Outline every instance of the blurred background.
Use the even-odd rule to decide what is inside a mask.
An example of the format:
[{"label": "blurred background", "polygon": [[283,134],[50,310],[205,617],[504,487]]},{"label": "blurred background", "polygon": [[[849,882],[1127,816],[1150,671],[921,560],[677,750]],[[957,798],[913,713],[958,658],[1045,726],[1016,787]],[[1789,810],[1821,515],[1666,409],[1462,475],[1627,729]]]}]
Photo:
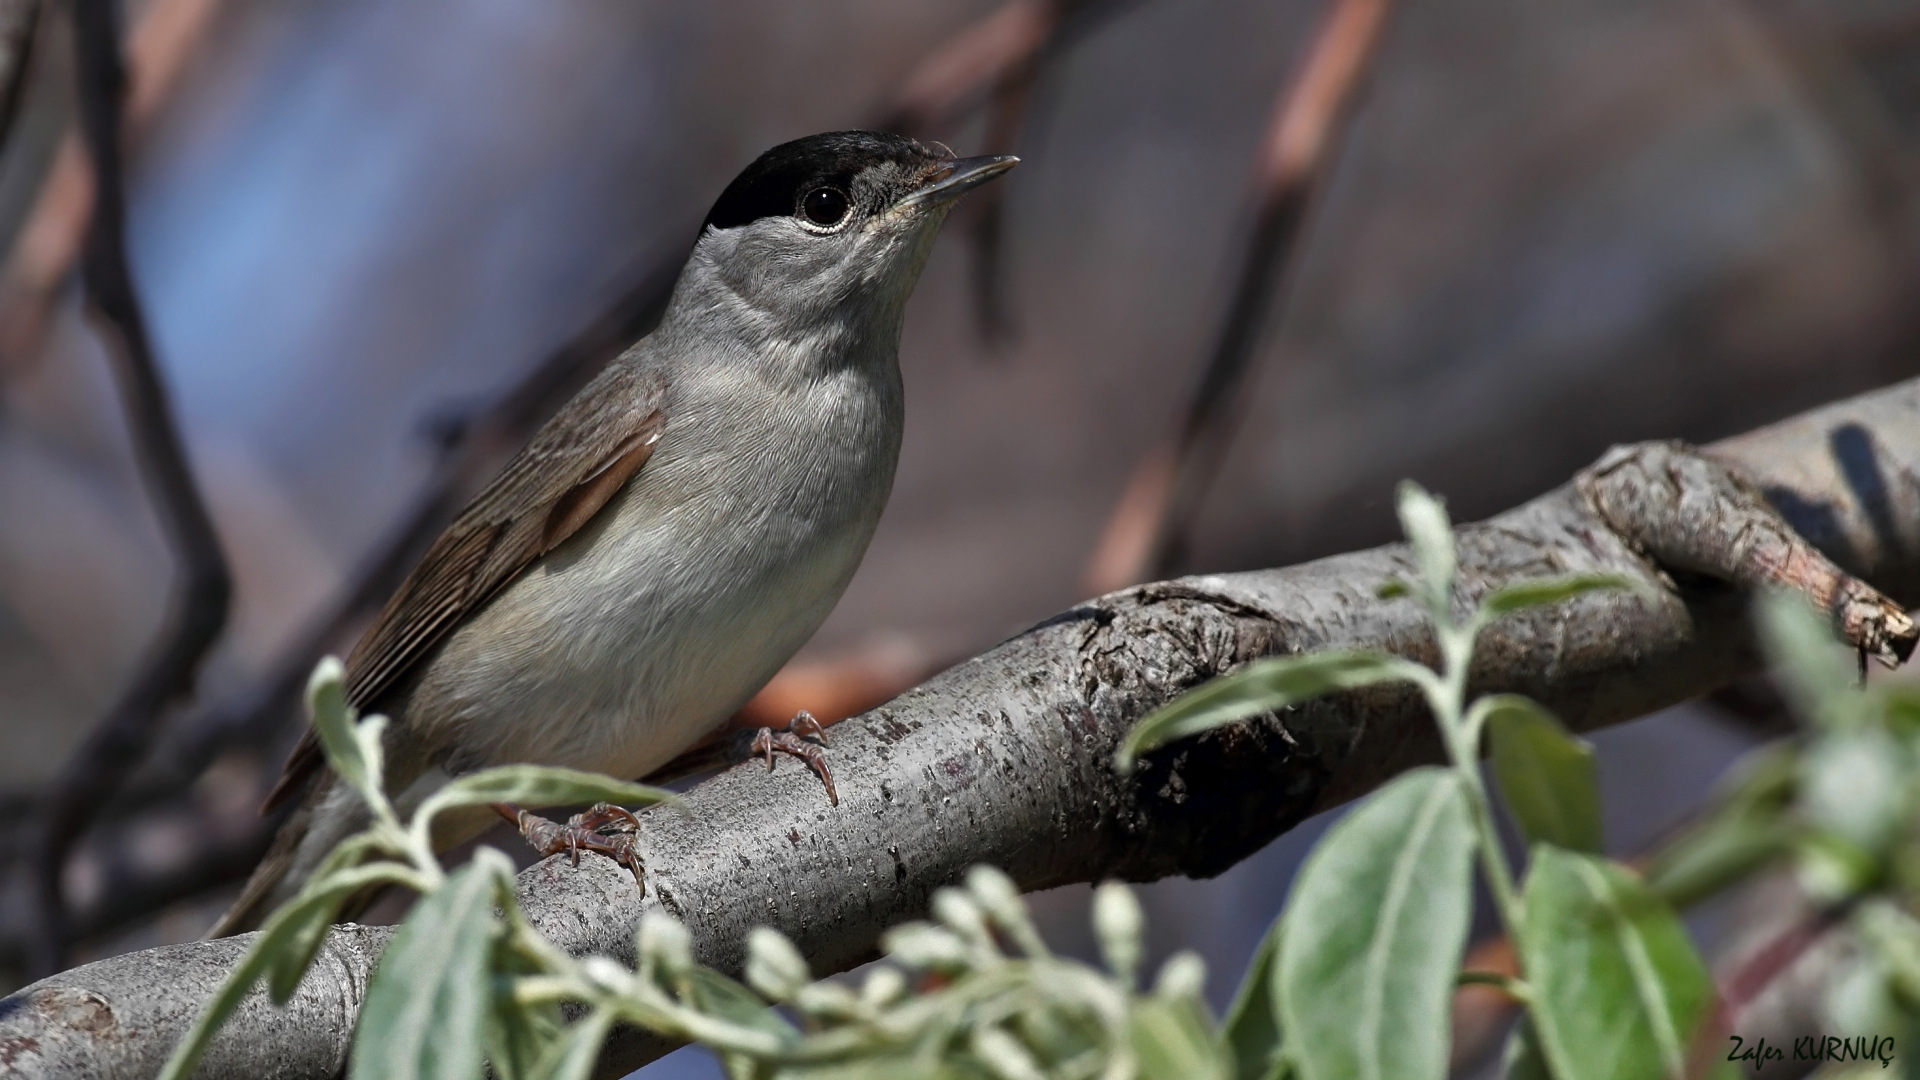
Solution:
[{"label": "blurred background", "polygon": [[[187,704],[153,716],[133,771],[89,801],[90,825],[59,864],[68,963],[200,935],[264,845],[254,808],[302,722],[288,697],[321,651],[343,652],[438,526],[584,377],[645,329],[714,196],[772,143],[825,129],[883,125],[970,152],[1017,152],[1025,163],[956,211],[911,304],[902,351],[910,417],[894,496],[862,568],[829,622],[746,717],[773,723],[800,707],[845,716],[1088,596],[1153,576],[1280,565],[1394,539],[1392,484],[1411,476],[1446,496],[1458,520],[1487,516],[1554,486],[1614,442],[1661,436],[1707,441],[1911,375],[1920,327],[1920,7],[1907,0],[925,0],[704,0],[142,1],[127,6],[127,245],[159,372],[235,584],[230,614]],[[128,429],[112,335],[88,311],[75,271],[95,192],[76,131],[74,35],[61,7],[39,18],[0,178],[0,807],[20,835],[0,834],[0,990],[28,980],[44,930],[27,871],[33,811],[155,650],[179,601],[175,552]],[[1684,816],[1731,759],[1781,728],[1762,691],[1666,712],[1598,736],[1612,848],[1633,853]],[[1155,949],[1198,948],[1222,1005],[1321,819],[1216,879],[1145,888]],[[1051,935],[1089,951],[1083,888],[1037,897]],[[718,1076],[712,1061],[686,1050],[643,1075]]]}]

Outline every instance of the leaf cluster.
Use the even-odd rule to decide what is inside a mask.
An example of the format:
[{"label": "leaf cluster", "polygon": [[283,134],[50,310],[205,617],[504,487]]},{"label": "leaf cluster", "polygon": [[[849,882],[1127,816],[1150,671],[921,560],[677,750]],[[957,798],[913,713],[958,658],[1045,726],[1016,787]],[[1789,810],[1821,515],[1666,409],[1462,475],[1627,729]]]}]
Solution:
[{"label": "leaf cluster", "polygon": [[[1635,587],[1628,579],[1592,575],[1513,584],[1495,591],[1456,618],[1457,561],[1451,528],[1441,503],[1413,484],[1402,484],[1397,508],[1412,550],[1413,578],[1385,583],[1380,595],[1420,603],[1433,624],[1440,662],[1437,670],[1379,653],[1343,652],[1283,657],[1252,663],[1154,712],[1128,733],[1116,762],[1123,767],[1175,739],[1291,706],[1323,693],[1391,682],[1410,683],[1422,693],[1442,733],[1450,764],[1404,773],[1335,825],[1309,855],[1229,1017],[1240,1078],[1441,1078],[1447,1075],[1453,991],[1463,981],[1492,984],[1524,1004],[1526,1017],[1508,1050],[1508,1074],[1575,1080],[1677,1076],[1714,995],[1707,973],[1671,906],[1627,867],[1602,857],[1599,796],[1591,751],[1537,703],[1512,694],[1467,699],[1467,674],[1477,634],[1493,621],[1516,611],[1569,602],[1596,590]],[[1459,971],[1471,917],[1476,861],[1520,957],[1522,976]],[[1491,792],[1480,766],[1482,743],[1489,744],[1493,776],[1506,808],[1531,848],[1524,879],[1511,867],[1494,831]]]}]

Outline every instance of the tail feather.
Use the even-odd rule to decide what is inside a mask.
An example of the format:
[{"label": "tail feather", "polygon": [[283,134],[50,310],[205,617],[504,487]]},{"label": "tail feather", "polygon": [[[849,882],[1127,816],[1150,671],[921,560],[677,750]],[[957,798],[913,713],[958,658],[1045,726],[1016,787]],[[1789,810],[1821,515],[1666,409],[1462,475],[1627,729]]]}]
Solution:
[{"label": "tail feather", "polygon": [[300,806],[280,828],[268,850],[244,886],[239,896],[206,934],[206,938],[221,938],[257,929],[272,909],[269,901],[290,869],[300,840],[305,835],[313,807],[308,803]]},{"label": "tail feather", "polygon": [[[299,893],[314,870],[339,841],[364,827],[368,817],[365,806],[351,790],[338,784],[330,770],[322,772],[278,833],[238,898],[207,933],[208,938],[225,937],[257,929],[276,908]],[[352,918],[363,904],[342,911],[342,917]]]}]

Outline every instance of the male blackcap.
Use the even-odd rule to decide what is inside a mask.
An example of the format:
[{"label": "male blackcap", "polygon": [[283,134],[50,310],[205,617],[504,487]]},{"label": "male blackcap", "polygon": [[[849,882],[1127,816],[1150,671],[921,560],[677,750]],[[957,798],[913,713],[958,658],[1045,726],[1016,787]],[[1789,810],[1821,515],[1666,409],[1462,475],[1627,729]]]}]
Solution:
[{"label": "male blackcap", "polygon": [[[837,601],[862,557],[890,492],[903,430],[903,399],[897,356],[905,305],[953,200],[1016,164],[1013,157],[956,159],[899,136],[859,131],[817,135],[771,148],[727,186],[709,214],[657,330],[614,361],[552,418],[437,540],[355,648],[346,665],[346,695],[359,711],[387,713],[386,784],[404,809],[453,774],[511,761],[561,765],[629,778],[648,774],[725,721],[811,636]],[[367,824],[360,798],[330,775],[311,733],[293,755],[269,805],[302,800],[215,935],[241,932],[294,893],[333,845]]]}]

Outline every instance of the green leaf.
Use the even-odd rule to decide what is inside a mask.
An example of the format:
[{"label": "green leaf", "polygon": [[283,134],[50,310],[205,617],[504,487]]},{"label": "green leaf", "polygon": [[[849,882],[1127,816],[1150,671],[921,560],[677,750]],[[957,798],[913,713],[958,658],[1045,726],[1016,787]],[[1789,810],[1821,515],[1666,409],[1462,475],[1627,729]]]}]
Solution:
[{"label": "green leaf", "polygon": [[1247,971],[1226,1013],[1222,1026],[1223,1039],[1234,1058],[1236,1080],[1262,1080],[1270,1074],[1280,1060],[1282,1041],[1275,984],[1282,920],[1276,918],[1251,958]]},{"label": "green leaf", "polygon": [[1757,612],[1761,640],[1779,684],[1798,713],[1827,728],[1855,727],[1865,715],[1865,697],[1857,688],[1858,674],[1847,650],[1838,642],[1830,625],[1800,595],[1782,592],[1762,593]]},{"label": "green leaf", "polygon": [[798,1037],[797,1029],[763,1000],[745,986],[708,968],[696,966],[689,973],[689,996],[693,1005],[701,1011],[739,1026],[766,1032],[784,1041]]},{"label": "green leaf", "polygon": [[159,1075],[159,1080],[180,1080],[191,1075],[219,1029],[239,1006],[256,983],[288,946],[284,927],[293,924],[297,918],[290,905],[275,912],[238,963],[204,1007],[185,1037],[176,1046]]},{"label": "green leaf", "polygon": [[1409,480],[1400,482],[1397,491],[1397,511],[1404,533],[1413,549],[1422,579],[1419,584],[1421,596],[1438,622],[1449,622],[1449,606],[1457,565],[1453,533],[1443,504],[1418,484]]},{"label": "green leaf", "polygon": [[358,867],[337,867],[334,855],[361,837],[347,840],[326,859],[302,892],[273,913],[264,927],[273,945],[267,973],[271,998],[277,1006],[290,999],[330,931],[341,907],[354,895],[387,884],[413,885],[417,879],[408,868],[398,863],[380,862]]},{"label": "green leaf", "polygon": [[780,1002],[788,1001],[812,980],[807,962],[790,940],[777,931],[765,926],[756,926],[748,932],[748,957],[744,973],[749,987],[770,1000]]},{"label": "green leaf", "polygon": [[487,1033],[487,1056],[495,1073],[503,1080],[538,1080],[542,1062],[555,1060],[557,1047],[567,1032],[559,1004],[551,1001],[519,1002],[513,999],[513,979],[496,977],[490,1024]]},{"label": "green leaf", "polygon": [[454,778],[424,801],[415,815],[413,828],[423,830],[434,815],[453,808],[502,802],[516,803],[531,808],[604,802],[621,805],[663,803],[683,808],[683,801],[671,792],[646,785],[616,780],[604,775],[560,767],[519,764],[491,768]]},{"label": "green leaf", "polygon": [[329,656],[319,662],[308,681],[307,700],[312,724],[330,768],[363,797],[379,790],[379,764],[367,760],[361,740],[356,737],[356,717],[344,693],[344,668],[336,658]]},{"label": "green leaf", "polygon": [[1791,740],[1783,740],[1764,745],[1744,754],[1728,767],[1721,780],[1716,781],[1713,800],[1729,808],[1749,812],[1762,812],[1777,816],[1789,808],[1796,798],[1800,773],[1801,743]]},{"label": "green leaf", "polygon": [[1836,904],[1874,888],[1882,883],[1889,868],[1875,855],[1837,834],[1819,829],[1805,829],[1793,835],[1797,877],[1801,887],[1817,903],[1823,905]]},{"label": "green leaf", "polygon": [[815,1064],[788,1065],[780,1068],[771,1075],[777,1080],[898,1080],[905,1077],[914,1080],[980,1080],[989,1075],[976,1066],[964,1070],[946,1061],[908,1053],[871,1056],[863,1055],[849,1060]]},{"label": "green leaf", "polygon": [[1910,1002],[1920,1000],[1920,923],[1900,908],[1897,901],[1875,899],[1864,902],[1853,923],[1866,948],[1884,968],[1889,991]]},{"label": "green leaf", "polygon": [[1233,1074],[1228,1059],[1197,1004],[1191,1001],[1148,998],[1136,1000],[1129,1014],[1129,1036],[1143,1080],[1227,1080]]},{"label": "green leaf", "polygon": [[1633,580],[1622,575],[1602,573],[1574,575],[1518,582],[1500,588],[1482,602],[1482,609],[1489,618],[1496,618],[1521,609],[1556,604],[1589,592],[1616,589],[1632,589],[1636,585]]},{"label": "green leaf", "polygon": [[270,914],[245,954],[203,1009],[185,1038],[177,1046],[160,1074],[163,1080],[174,1080],[191,1075],[213,1037],[262,976],[269,978],[271,999],[280,1005],[290,998],[320,947],[344,898],[359,889],[382,882],[404,879],[409,870],[392,863],[335,871],[315,879],[306,890]]},{"label": "green leaf", "polygon": [[1551,843],[1561,848],[1598,853],[1602,843],[1599,791],[1591,746],[1571,736],[1553,716],[1533,701],[1517,695],[1497,695],[1475,701],[1474,711],[1484,714],[1490,733],[1492,766],[1508,809],[1528,841]]},{"label": "green leaf", "polygon": [[277,1005],[284,1005],[292,996],[310,965],[348,894],[341,890],[328,890],[314,895],[297,897],[276,913],[275,948],[267,973],[271,1000]]},{"label": "green leaf", "polygon": [[1325,652],[1255,661],[1231,673],[1211,681],[1153,711],[1130,730],[1115,755],[1116,768],[1129,771],[1139,756],[1171,742],[1329,693],[1390,681],[1418,679],[1428,674],[1425,669],[1404,660],[1373,652]]},{"label": "green leaf", "polygon": [[1145,917],[1137,899],[1129,888],[1119,882],[1106,882],[1096,887],[1093,897],[1091,920],[1104,962],[1120,983],[1130,991],[1134,986],[1144,947]]},{"label": "green leaf", "polygon": [[986,1066],[988,1073],[999,1080],[1046,1080],[1038,1064],[1023,1044],[1003,1029],[988,1023],[975,1025],[968,1039],[968,1049],[973,1057]]},{"label": "green leaf", "polygon": [[566,1028],[562,1037],[551,1044],[533,1076],[539,1080],[588,1080],[599,1058],[600,1051],[615,1021],[615,1015],[610,1009],[596,1009]]},{"label": "green leaf", "polygon": [[1529,1010],[1542,1050],[1558,1080],[1631,1080],[1680,1075],[1691,1036],[1710,1004],[1714,992],[1709,976],[1676,916],[1625,869],[1595,857],[1538,844],[1523,897],[1522,964],[1534,995]]},{"label": "green leaf", "polygon": [[1540,1049],[1538,1038],[1530,1018],[1523,1015],[1512,1031],[1504,1050],[1501,1074],[1504,1080],[1554,1080]]},{"label": "green leaf", "polygon": [[1692,827],[1656,852],[1646,868],[1646,884],[1656,897],[1682,910],[1742,881],[1793,850],[1793,833],[1780,814],[1741,807],[1725,807]]},{"label": "green leaf", "polygon": [[1294,885],[1283,919],[1277,962],[1281,1021],[1287,1056],[1302,1080],[1440,1080],[1447,1074],[1450,1004],[1471,915],[1471,864],[1476,841],[1466,798],[1456,777],[1444,769],[1424,768],[1405,773],[1335,825],[1311,853]]},{"label": "green leaf", "polygon": [[351,1054],[350,1075],[354,1080],[476,1080],[481,1074],[483,1046],[492,1005],[490,963],[498,929],[493,907],[502,876],[511,881],[511,867],[501,854],[483,848],[468,865],[453,873],[439,890],[422,897],[386,948],[368,988]]}]

